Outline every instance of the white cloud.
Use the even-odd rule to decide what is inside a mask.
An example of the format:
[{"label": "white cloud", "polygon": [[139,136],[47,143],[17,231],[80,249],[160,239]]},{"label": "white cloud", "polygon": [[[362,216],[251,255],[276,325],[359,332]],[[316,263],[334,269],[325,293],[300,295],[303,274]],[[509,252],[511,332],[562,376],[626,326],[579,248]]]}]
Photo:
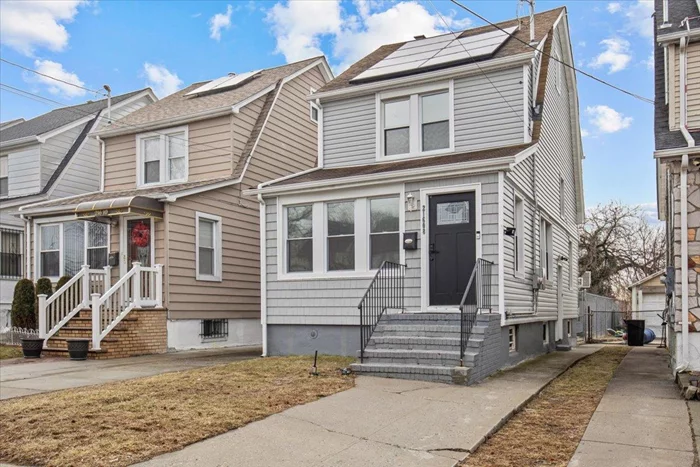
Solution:
[{"label": "white cloud", "polygon": [[579,41],[578,44],[578,46],[584,48],[582,47],[586,47],[586,41]]},{"label": "white cloud", "polygon": [[231,17],[233,12],[233,8],[231,5],[227,5],[226,13],[217,13],[209,20],[210,24],[210,37],[215,40],[220,41],[221,37],[221,31],[224,29],[229,29],[231,26]]},{"label": "white cloud", "polygon": [[589,131],[585,129],[581,129],[581,137],[584,138],[588,137],[590,135]]},{"label": "white cloud", "polygon": [[653,70],[654,68],[654,56],[653,52],[652,52],[647,59],[642,61],[641,63],[649,70]]},{"label": "white cloud", "polygon": [[[75,73],[67,71],[63,68],[62,64],[48,60],[35,60],[34,67],[36,71],[46,76],[25,72],[24,76],[24,80],[30,83],[39,83],[46,86],[48,91],[52,94],[59,96],[65,97],[69,99],[85,95],[86,91],[75,86],[85,86],[85,84]],[[74,86],[66,83],[72,83]],[[51,77],[56,79],[48,78]]]},{"label": "white cloud", "polygon": [[600,45],[604,46],[604,51],[594,58],[589,65],[595,68],[599,68],[604,66],[608,66],[608,73],[611,74],[625,69],[629,64],[632,58],[630,52],[630,44],[627,40],[617,37],[601,40]]},{"label": "white cloud", "polygon": [[595,106],[589,106],[585,109],[585,113],[590,117],[589,122],[597,128],[601,133],[614,133],[630,127],[634,118],[625,116],[621,113],[605,105],[597,105]]},{"label": "white cloud", "polygon": [[618,2],[612,2],[607,5],[607,11],[612,14],[619,12],[622,8],[622,5]]},{"label": "white cloud", "polygon": [[72,22],[78,12],[78,7],[89,4],[86,0],[67,0],[63,1],[0,1],[0,29],[2,33],[0,37],[0,43],[28,56],[32,56],[36,48],[42,47],[56,52],[64,50],[68,46],[69,36],[64,24]]},{"label": "white cloud", "polygon": [[283,54],[288,61],[294,61],[322,54],[321,42],[325,37],[332,42],[332,57],[337,64],[336,71],[342,71],[357,60],[384,44],[409,40],[418,35],[431,36],[448,32],[448,28],[454,30],[461,30],[472,24],[468,18],[457,19],[455,10],[441,16],[431,14],[423,5],[416,1],[402,1],[382,10],[385,2],[373,0],[354,0],[357,15],[346,12],[338,1],[311,1],[278,3],[268,11],[267,19],[277,40],[277,52]]},{"label": "white cloud", "polygon": [[194,14],[193,15],[192,13],[191,18],[197,18],[203,15],[201,14],[203,13],[199,12]]},{"label": "white cloud", "polygon": [[153,88],[153,90],[158,97],[162,98],[175,92],[185,83],[178,77],[176,73],[170,71],[165,67],[160,65],[156,65],[146,62],[144,65],[144,70],[147,80],[147,85]]}]

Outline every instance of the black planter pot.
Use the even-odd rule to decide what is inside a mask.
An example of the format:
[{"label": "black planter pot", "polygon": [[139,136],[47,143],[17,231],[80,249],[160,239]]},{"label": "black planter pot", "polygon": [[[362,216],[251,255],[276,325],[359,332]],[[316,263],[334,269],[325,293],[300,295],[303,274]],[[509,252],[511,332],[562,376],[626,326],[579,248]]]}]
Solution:
[{"label": "black planter pot", "polygon": [[70,360],[86,360],[88,355],[90,339],[78,338],[71,339],[66,340],[69,353],[70,357]]},{"label": "black planter pot", "polygon": [[41,358],[42,348],[43,350],[44,338],[33,337],[31,338],[21,338],[21,342],[24,358]]}]

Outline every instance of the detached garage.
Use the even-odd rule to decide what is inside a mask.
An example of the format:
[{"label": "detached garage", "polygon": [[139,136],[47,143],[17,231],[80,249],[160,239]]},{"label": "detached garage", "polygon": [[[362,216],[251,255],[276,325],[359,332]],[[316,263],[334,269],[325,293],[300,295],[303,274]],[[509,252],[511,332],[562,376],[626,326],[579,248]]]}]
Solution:
[{"label": "detached garage", "polygon": [[633,284],[629,287],[632,299],[632,311],[633,319],[641,319],[645,320],[645,328],[652,329],[659,339],[661,336],[663,311],[665,306],[665,285],[661,282],[663,271],[660,271],[641,280]]}]

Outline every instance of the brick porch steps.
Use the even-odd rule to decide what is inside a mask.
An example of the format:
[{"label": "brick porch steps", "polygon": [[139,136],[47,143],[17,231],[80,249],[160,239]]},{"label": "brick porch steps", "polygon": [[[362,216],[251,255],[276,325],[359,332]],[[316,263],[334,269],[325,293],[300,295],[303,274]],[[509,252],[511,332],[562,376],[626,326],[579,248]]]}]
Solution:
[{"label": "brick porch steps", "polygon": [[362,364],[353,364],[352,369],[357,373],[380,377],[419,380],[437,382],[452,383],[454,367],[423,365],[416,365],[389,363],[366,363]]}]

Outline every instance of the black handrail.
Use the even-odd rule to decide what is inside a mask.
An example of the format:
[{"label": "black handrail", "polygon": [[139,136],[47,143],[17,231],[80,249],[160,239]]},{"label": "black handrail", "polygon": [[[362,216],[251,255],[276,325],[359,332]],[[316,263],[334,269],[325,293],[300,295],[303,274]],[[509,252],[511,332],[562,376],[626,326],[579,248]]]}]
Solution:
[{"label": "black handrail", "polygon": [[487,310],[491,311],[491,272],[492,262],[479,258],[476,262],[471,274],[460,304],[460,366],[464,366],[464,356],[476,317],[480,310]]},{"label": "black handrail", "polygon": [[360,314],[361,359],[363,363],[365,348],[369,341],[373,332],[383,313],[388,309],[397,309],[404,310],[405,265],[384,261],[378,270],[358,306]]}]

